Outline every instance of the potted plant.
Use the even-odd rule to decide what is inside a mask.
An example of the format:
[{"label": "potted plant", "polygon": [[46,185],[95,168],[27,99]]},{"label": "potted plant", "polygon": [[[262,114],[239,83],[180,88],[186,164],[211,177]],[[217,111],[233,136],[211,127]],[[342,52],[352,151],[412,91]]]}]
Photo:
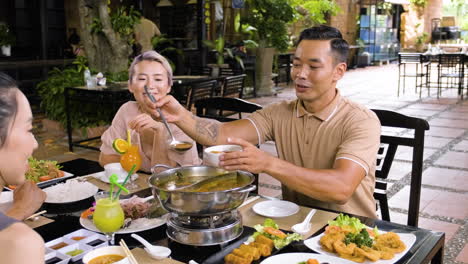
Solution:
[{"label": "potted plant", "polygon": [[213,72],[212,74],[213,76],[217,76],[219,72],[219,68],[225,67],[229,67],[228,66],[225,62],[225,58],[226,56],[237,61],[242,69],[244,69],[244,66],[242,58],[240,56],[234,55],[233,50],[230,48],[226,48],[225,45],[225,40],[223,36],[219,36],[215,41],[204,40],[203,43],[206,46],[210,48],[215,52],[216,58],[216,65],[211,65],[209,66],[213,68]]},{"label": "potted plant", "polygon": [[424,50],[424,46],[427,40],[428,36],[428,35],[425,31],[423,34],[419,35],[416,39],[415,45],[416,49],[416,51],[421,52],[425,51]]},{"label": "potted plant", "polygon": [[2,52],[3,55],[7,56],[11,56],[11,45],[13,45],[15,41],[15,38],[6,24],[0,24],[0,44]]},{"label": "potted plant", "polygon": [[176,66],[173,60],[178,56],[182,56],[183,58],[183,50],[176,47],[172,39],[167,38],[167,35],[163,34],[162,35],[158,35],[153,37],[151,41],[152,45],[153,45],[153,49],[162,55],[167,59],[170,64],[173,71],[174,72],[175,72]]},{"label": "potted plant", "polygon": [[[38,84],[37,88],[39,96],[41,97],[41,108],[45,113],[46,119],[43,123],[45,127],[52,127],[53,130],[65,130],[67,120],[64,94],[65,88],[81,86],[85,85],[83,75],[85,69],[87,69],[87,61],[85,57],[79,57],[72,63],[77,66],[62,69],[55,68],[48,73],[48,78]],[[103,107],[96,112],[95,105],[78,102],[70,102],[70,110],[73,114],[71,121],[72,128],[81,130],[81,133],[84,138],[88,137],[93,128],[102,126],[107,124],[109,118],[112,114],[110,109]],[[116,74],[106,73],[105,76],[109,82],[128,80],[128,71]],[[102,130],[100,127],[98,130]]]},{"label": "potted plant", "polygon": [[246,24],[255,28],[254,37],[258,44],[256,51],[255,75],[257,95],[269,95],[273,94],[272,85],[272,71],[274,54],[276,50],[283,51],[289,47],[289,41],[288,37],[287,24],[293,20],[294,11],[287,0],[268,0],[264,1],[258,0],[251,0],[246,1],[247,5],[248,14],[242,18],[242,24]]}]

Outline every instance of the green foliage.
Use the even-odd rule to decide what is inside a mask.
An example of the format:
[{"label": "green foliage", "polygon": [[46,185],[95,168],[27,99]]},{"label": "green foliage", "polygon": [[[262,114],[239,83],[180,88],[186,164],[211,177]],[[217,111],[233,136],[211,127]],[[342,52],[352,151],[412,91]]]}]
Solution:
[{"label": "green foliage", "polygon": [[77,70],[80,72],[83,72],[86,68],[87,70],[88,61],[87,57],[83,56],[77,56],[77,58],[71,63],[77,66]]},{"label": "green foliage", "polygon": [[[49,71],[47,79],[39,83],[37,87],[38,93],[42,100],[41,107],[48,119],[54,120],[59,122],[66,128],[66,111],[64,93],[66,87],[76,87],[85,85],[84,80],[83,71],[87,68],[85,60],[79,57],[73,63],[77,67],[72,67],[61,70],[57,68]],[[70,102],[70,112],[74,114],[71,122],[72,128],[79,128],[99,126],[109,122],[110,110],[106,108],[96,109],[96,105],[79,102]],[[117,81],[128,80],[128,72],[124,72],[111,74],[105,74],[108,82]]]},{"label": "green foliage", "polygon": [[426,42],[428,38],[428,35],[425,31],[424,33],[417,37],[416,39],[416,43],[417,45],[421,45],[425,43],[426,43]]},{"label": "green foliage", "polygon": [[103,27],[101,22],[100,19],[96,18],[94,18],[90,28],[91,28],[91,33],[94,34],[103,33]]},{"label": "green foliage", "polygon": [[233,54],[232,49],[228,48],[225,47],[225,42],[224,37],[220,36],[213,42],[214,41],[204,40],[203,43],[204,45],[216,51],[217,65],[221,65],[224,64],[224,60],[225,56],[227,56],[236,60],[239,64],[242,69],[245,69],[244,64],[242,58],[238,56]]},{"label": "green foliage", "polygon": [[15,42],[15,36],[12,34],[7,25],[3,24],[0,24],[0,46],[4,46],[13,45]]},{"label": "green foliage", "polygon": [[309,26],[326,23],[326,15],[328,14],[333,16],[337,14],[340,10],[339,6],[332,0],[291,0],[291,4],[296,11],[295,16],[296,20],[302,20],[306,26]]},{"label": "green foliage", "polygon": [[136,11],[132,5],[128,11],[127,11],[125,7],[121,7],[117,9],[117,11],[112,13],[110,17],[111,21],[112,27],[115,31],[124,36],[129,36],[134,33],[133,32],[133,26],[138,23],[139,23],[141,15],[138,11]]},{"label": "green foliage", "polygon": [[[132,44],[134,40],[132,35],[134,31],[133,28],[135,24],[139,23],[141,14],[137,11],[131,6],[129,10],[127,11],[126,7],[119,7],[116,11],[111,13],[110,16],[111,24],[114,31],[119,34],[123,37],[129,39],[130,44]],[[99,18],[94,18],[91,27],[91,33],[96,34],[103,33],[103,27],[102,23]]]},{"label": "green foliage", "polygon": [[173,41],[174,40],[168,39],[166,34],[163,34],[158,36],[154,36],[151,41],[154,50],[161,54],[162,55],[167,59],[170,64],[173,71],[175,71],[176,66],[174,62],[173,62],[171,58],[178,55],[183,55],[183,50],[180,49],[176,47]]},{"label": "green foliage", "polygon": [[248,7],[249,14],[242,18],[242,24],[247,24],[255,28],[255,39],[265,43],[269,47],[274,47],[280,51],[283,51],[287,49],[289,45],[288,40],[287,23],[293,21],[294,15],[294,11],[290,4],[289,0],[247,0],[246,3]]},{"label": "green foliage", "polygon": [[424,8],[427,4],[428,1],[426,0],[410,0],[410,3],[415,6],[417,7]]}]

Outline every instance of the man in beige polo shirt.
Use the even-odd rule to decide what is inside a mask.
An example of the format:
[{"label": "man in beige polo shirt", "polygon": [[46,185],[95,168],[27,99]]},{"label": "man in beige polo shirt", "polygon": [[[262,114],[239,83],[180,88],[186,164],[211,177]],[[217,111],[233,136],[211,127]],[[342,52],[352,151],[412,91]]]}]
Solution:
[{"label": "man in beige polo shirt", "polygon": [[[297,48],[295,52],[291,74],[295,87],[297,99],[270,105],[252,114],[249,118],[226,123],[200,118],[187,111],[170,96],[159,96],[155,107],[162,107],[168,121],[173,122],[192,138],[204,145],[231,144],[240,144],[244,151],[227,153],[220,158],[220,165],[229,170],[241,169],[257,173],[264,172],[282,182],[283,198],[304,205],[329,209],[372,217],[376,216],[376,208],[373,196],[375,181],[375,164],[380,135],[380,122],[374,113],[362,106],[342,97],[336,87],[337,82],[343,77],[347,67],[346,63],[349,46],[336,28],[321,25],[304,30],[300,35]],[[274,157],[254,146],[265,141],[275,141],[279,158]]]}]

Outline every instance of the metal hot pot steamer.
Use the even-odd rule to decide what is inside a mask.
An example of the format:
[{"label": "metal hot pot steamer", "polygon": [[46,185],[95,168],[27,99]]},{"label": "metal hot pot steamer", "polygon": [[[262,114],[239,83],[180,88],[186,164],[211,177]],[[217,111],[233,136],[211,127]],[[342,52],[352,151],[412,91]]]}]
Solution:
[{"label": "metal hot pot steamer", "polygon": [[[254,175],[245,171],[228,172],[222,169],[208,166],[192,166],[173,168],[163,165],[155,165],[152,169],[153,174],[149,179],[149,184],[152,190],[153,196],[159,200],[163,208],[170,212],[167,222],[167,236],[178,243],[199,246],[205,246],[221,244],[231,241],[242,234],[243,229],[241,216],[237,209],[247,197],[250,191],[256,190],[256,186],[251,184],[256,180]],[[217,182],[210,179],[210,186],[216,185],[215,191],[204,190],[204,186],[195,189],[182,187],[213,177],[220,176],[219,180],[224,179],[229,172],[229,180],[224,180]],[[163,167],[168,169],[159,173],[154,172],[157,167]]]}]

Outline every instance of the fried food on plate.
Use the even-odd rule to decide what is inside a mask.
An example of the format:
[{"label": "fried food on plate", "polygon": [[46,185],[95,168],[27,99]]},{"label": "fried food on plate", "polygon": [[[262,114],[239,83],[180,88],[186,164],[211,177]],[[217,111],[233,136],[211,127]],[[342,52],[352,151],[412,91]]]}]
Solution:
[{"label": "fried food on plate", "polygon": [[332,221],[326,229],[325,234],[320,238],[319,243],[325,251],[336,253],[341,257],[355,262],[362,263],[367,259],[374,262],[381,259],[388,260],[393,258],[395,254],[403,252],[407,247],[396,233],[391,232],[380,234],[377,229],[372,230],[368,230],[366,226],[360,223],[359,219],[352,217],[340,215],[336,221]]}]

